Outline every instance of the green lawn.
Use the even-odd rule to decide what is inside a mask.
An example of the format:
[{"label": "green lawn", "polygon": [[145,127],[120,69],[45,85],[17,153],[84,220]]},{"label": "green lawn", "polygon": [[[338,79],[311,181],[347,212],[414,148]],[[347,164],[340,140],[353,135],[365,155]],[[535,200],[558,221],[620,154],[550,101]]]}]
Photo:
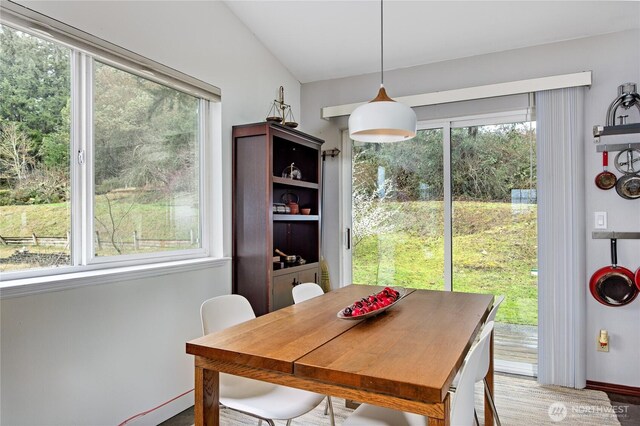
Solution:
[{"label": "green lawn", "polygon": [[[137,251],[133,247],[134,230],[139,238],[157,240],[190,240],[190,229],[196,238],[199,234],[198,216],[189,205],[176,205],[167,200],[160,199],[148,200],[140,200],[139,195],[123,194],[110,194],[111,212],[104,196],[97,196],[95,207],[96,226],[101,242],[101,249],[96,247],[96,253],[101,256],[117,254],[111,241],[111,234],[114,234],[114,240],[124,254],[136,252],[167,250],[174,249],[172,245],[147,249],[140,247]],[[29,237],[33,234],[40,237],[64,237],[71,228],[69,203],[0,206],[0,236],[17,237]],[[0,243],[0,257],[5,259],[21,247],[5,246]],[[30,265],[3,264],[1,270],[11,270],[28,269]],[[69,251],[59,249],[40,247],[36,250],[29,247],[30,252]],[[184,244],[176,247],[184,248]]]},{"label": "green lawn", "polygon": [[0,206],[0,235],[13,237],[24,236],[29,236],[33,233],[40,236],[65,236],[70,226],[70,215],[69,211],[70,207],[70,203],[56,203],[52,204],[25,205],[9,206]]},{"label": "green lawn", "polygon": [[[454,206],[453,257],[453,287],[455,291],[500,294],[507,296],[498,313],[498,321],[519,324],[537,324],[537,276],[532,275],[532,269],[537,268],[536,213],[535,205],[522,212],[512,212],[510,204],[498,203],[456,202]],[[442,235],[442,220],[433,220],[441,216],[432,213],[443,205],[436,202],[407,202],[405,206],[394,206],[398,211],[396,229],[390,233],[365,238],[354,247],[353,268],[353,279],[355,283],[391,285],[429,289],[444,289],[444,241]],[[432,218],[431,224],[419,220],[420,217]]]},{"label": "green lawn", "polygon": [[[151,200],[141,200],[139,195],[121,194],[109,194],[111,205],[111,213],[119,234],[130,236],[136,230],[143,238],[168,239],[189,239],[189,229],[198,230],[197,214],[188,207],[172,204],[170,200],[157,199]],[[63,237],[70,228],[70,203],[65,203],[47,204],[0,206],[0,235],[13,237],[22,236],[29,236],[33,233],[39,236],[58,236]],[[106,228],[98,223],[96,227],[101,233],[112,230],[113,226],[105,196],[96,196],[95,215]]]}]

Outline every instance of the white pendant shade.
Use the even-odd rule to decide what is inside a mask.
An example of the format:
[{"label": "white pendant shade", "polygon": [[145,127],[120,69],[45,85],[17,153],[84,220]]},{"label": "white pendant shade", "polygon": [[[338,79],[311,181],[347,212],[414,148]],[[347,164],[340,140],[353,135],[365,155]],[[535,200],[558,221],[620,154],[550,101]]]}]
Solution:
[{"label": "white pendant shade", "polygon": [[350,115],[348,125],[351,139],[355,141],[370,142],[394,142],[406,140],[413,138],[416,134],[417,128],[417,121],[415,113],[411,108],[404,104],[390,100],[386,101],[374,101],[360,106]]},{"label": "white pendant shade", "polygon": [[350,115],[348,124],[350,137],[355,141],[380,143],[387,142],[396,142],[411,139],[417,134],[417,120],[414,111],[406,105],[396,102],[387,95],[384,87],[383,40],[384,33],[383,28],[383,0],[380,2],[381,34],[381,84],[377,96],[370,102],[355,109]]}]

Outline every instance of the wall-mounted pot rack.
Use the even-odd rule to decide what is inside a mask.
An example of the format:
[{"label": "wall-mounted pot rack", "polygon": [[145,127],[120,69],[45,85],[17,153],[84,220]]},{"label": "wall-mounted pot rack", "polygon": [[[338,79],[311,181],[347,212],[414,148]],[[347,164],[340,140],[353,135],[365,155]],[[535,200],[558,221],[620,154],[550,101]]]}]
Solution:
[{"label": "wall-mounted pot rack", "polygon": [[607,126],[597,125],[593,127],[593,136],[597,138],[601,136],[605,136],[627,134],[640,133],[640,123],[634,123],[630,124],[624,124]]},{"label": "wall-mounted pot rack", "polygon": [[[603,152],[603,172],[597,175],[595,182],[597,187],[604,190],[615,188],[619,196],[627,200],[640,199],[640,168],[636,168],[636,162],[640,161],[640,142],[627,143],[603,144],[596,147],[596,152]],[[618,108],[622,107],[625,111],[635,107],[640,113],[640,96],[636,89],[636,84],[629,82],[618,86],[618,95],[608,108],[604,126],[598,125],[593,127],[594,142],[599,145],[601,137],[606,136],[632,134],[640,134],[640,123],[625,123],[629,115],[623,112],[617,117]],[[608,160],[607,151],[618,151],[615,160],[615,168],[625,175],[618,179],[615,175],[607,170]],[[620,121],[616,125],[616,118]]]},{"label": "wall-mounted pot rack", "polygon": [[608,144],[598,145],[596,148],[596,152],[601,152],[606,151],[610,152],[619,151],[623,151],[630,148],[640,149],[640,142],[635,142],[631,143],[624,143]]},{"label": "wall-mounted pot rack", "polygon": [[[629,124],[606,126],[597,125],[593,127],[594,143],[600,144],[600,136],[605,136],[629,134],[640,133],[640,123],[632,123],[634,124]],[[596,152],[610,151],[609,152],[626,150],[631,148],[640,149],[640,142],[636,143],[601,144],[596,147]]]},{"label": "wall-mounted pot rack", "polygon": [[[640,123],[636,123],[626,124],[627,115],[621,115],[617,117],[621,122],[616,125],[615,121],[618,108],[622,107],[624,111],[634,107],[640,112],[640,94],[637,93],[636,84],[630,82],[622,84],[618,88],[618,96],[609,106],[607,112],[605,126],[597,125],[593,127],[594,143],[599,143],[601,136],[621,135],[628,134],[640,133]],[[629,143],[625,144],[612,144],[606,146],[607,151],[620,151],[631,148],[640,148],[640,143]],[[605,148],[599,146],[596,151],[603,152]]]},{"label": "wall-mounted pot rack", "polygon": [[[640,123],[635,123],[629,124],[607,126],[597,125],[593,127],[594,143],[600,144],[600,136],[605,136],[629,134],[640,133]],[[596,152],[610,151],[608,152],[619,151],[631,148],[640,149],[640,142],[635,143],[604,144],[596,146]]]},{"label": "wall-mounted pot rack", "polygon": [[640,232],[624,232],[602,231],[592,231],[592,239],[640,239]]},{"label": "wall-mounted pot rack", "polygon": [[640,149],[640,142],[638,143],[633,143],[611,144],[604,144],[596,146],[596,152],[601,152],[605,151],[612,152],[617,151],[621,151],[632,148],[636,149]]}]

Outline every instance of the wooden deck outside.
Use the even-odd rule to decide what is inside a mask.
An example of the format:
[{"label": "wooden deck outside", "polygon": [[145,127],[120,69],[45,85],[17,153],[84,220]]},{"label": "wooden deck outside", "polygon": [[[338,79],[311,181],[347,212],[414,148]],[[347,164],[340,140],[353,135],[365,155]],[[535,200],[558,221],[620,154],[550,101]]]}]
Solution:
[{"label": "wooden deck outside", "polygon": [[528,364],[533,366],[532,369],[537,372],[537,359],[538,331],[537,326],[522,325],[502,323],[496,323],[494,331],[494,357],[496,361],[504,361],[510,364]]}]

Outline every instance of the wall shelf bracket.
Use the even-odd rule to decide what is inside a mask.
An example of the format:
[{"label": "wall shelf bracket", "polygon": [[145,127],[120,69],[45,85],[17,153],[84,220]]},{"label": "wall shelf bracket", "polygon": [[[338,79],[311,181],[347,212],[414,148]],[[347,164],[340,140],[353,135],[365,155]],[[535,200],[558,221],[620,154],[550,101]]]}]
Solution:
[{"label": "wall shelf bracket", "polygon": [[635,143],[631,143],[611,144],[601,144],[596,147],[596,152],[600,152],[607,151],[609,152],[620,151],[632,148],[635,149],[640,149],[640,142]]},{"label": "wall shelf bracket", "polygon": [[640,123],[634,123],[630,124],[625,124],[609,126],[595,125],[593,128],[593,136],[597,138],[601,136],[605,136],[627,134],[640,133]]},{"label": "wall shelf bracket", "polygon": [[602,231],[592,231],[592,239],[640,239],[640,232],[624,232]]}]

